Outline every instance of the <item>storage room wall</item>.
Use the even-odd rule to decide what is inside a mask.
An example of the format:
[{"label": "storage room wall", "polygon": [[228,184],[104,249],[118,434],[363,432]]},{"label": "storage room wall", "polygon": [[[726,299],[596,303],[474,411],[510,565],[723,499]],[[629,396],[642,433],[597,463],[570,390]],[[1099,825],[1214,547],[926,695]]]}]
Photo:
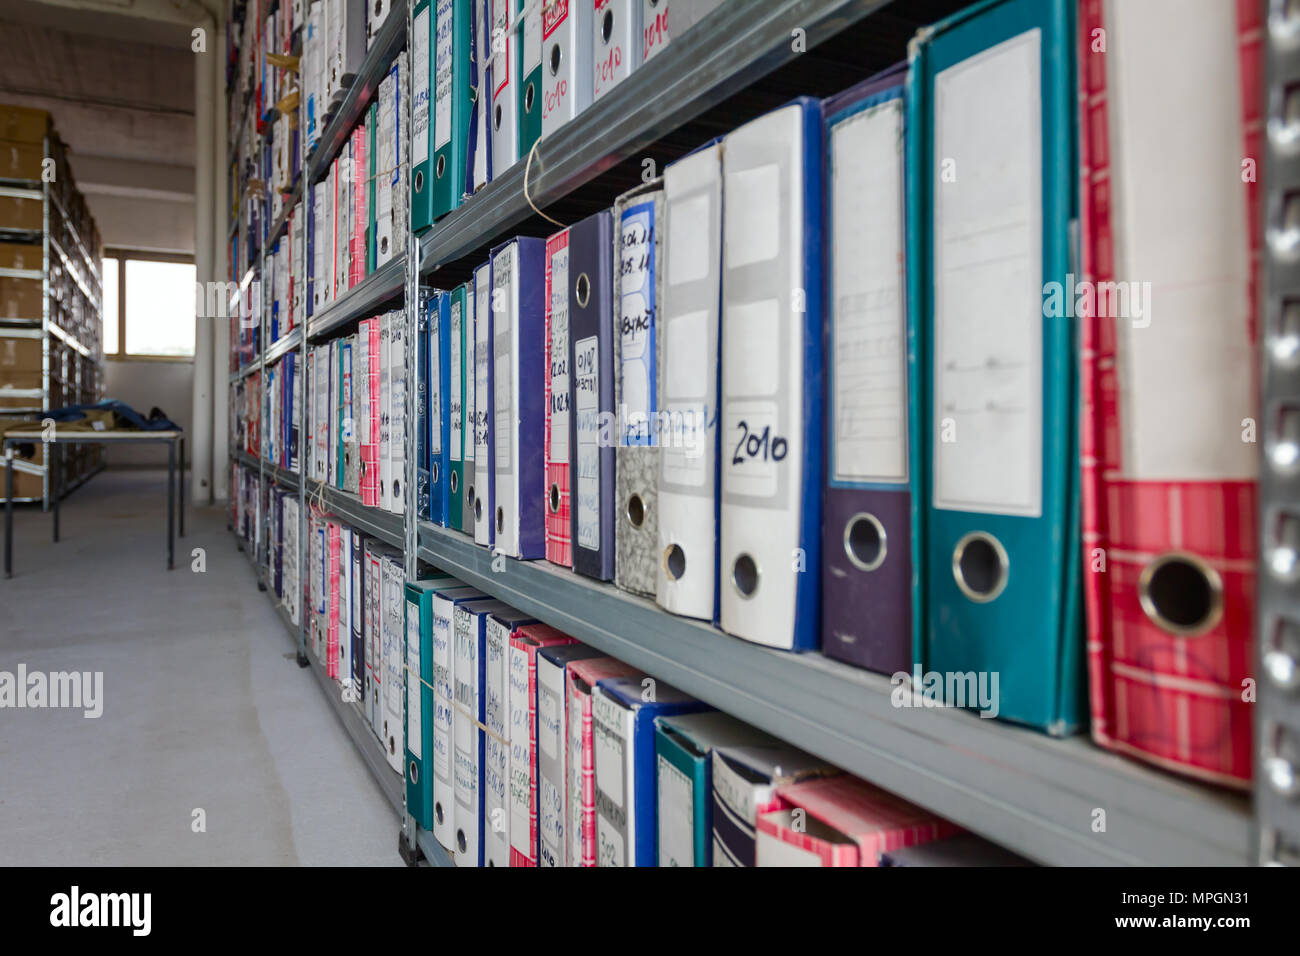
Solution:
[{"label": "storage room wall", "polygon": [[[49,110],[57,131],[69,148],[72,171],[98,225],[106,248],[194,254],[194,69],[189,27],[22,0],[0,0],[0,101]],[[105,396],[122,400],[146,413],[155,405],[188,430],[191,418],[193,361],[108,359],[105,371]],[[166,465],[166,449],[145,445],[108,448],[109,465],[121,467]]]}]

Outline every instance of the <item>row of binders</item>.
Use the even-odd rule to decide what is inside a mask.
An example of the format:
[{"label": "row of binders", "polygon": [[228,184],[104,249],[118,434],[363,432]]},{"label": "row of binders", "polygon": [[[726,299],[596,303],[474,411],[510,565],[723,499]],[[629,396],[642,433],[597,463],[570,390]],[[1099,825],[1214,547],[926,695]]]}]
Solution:
[{"label": "row of binders", "polygon": [[672,36],[680,36],[721,4],[722,0],[573,0],[543,3],[536,0],[416,0],[413,9],[412,56],[412,227],[422,233],[478,189],[528,156],[536,143],[557,130],[623,81],[643,62],[666,48]]},{"label": "row of binders", "polygon": [[[1245,787],[1251,779],[1250,683],[1256,541],[1254,178],[1239,157],[1258,155],[1258,16],[1250,3],[986,0],[917,34],[908,61],[826,100],[801,98],[693,151],[614,205],[547,238],[517,237],[494,248],[470,281],[421,303],[418,355],[424,396],[417,443],[423,515],[507,556],[547,560],[655,600],[670,613],[702,619],[739,638],[788,651],[811,650],[937,690],[938,699],[1061,735],[1088,726],[1101,744],[1218,783]],[[1204,63],[1191,79],[1176,64]]]},{"label": "row of binders", "polygon": [[401,515],[405,509],[407,375],[405,314],[400,308],[360,321],[355,332],[308,349],[306,393],[310,411],[311,441],[308,450],[308,476],[314,480],[359,496],[362,504]]}]

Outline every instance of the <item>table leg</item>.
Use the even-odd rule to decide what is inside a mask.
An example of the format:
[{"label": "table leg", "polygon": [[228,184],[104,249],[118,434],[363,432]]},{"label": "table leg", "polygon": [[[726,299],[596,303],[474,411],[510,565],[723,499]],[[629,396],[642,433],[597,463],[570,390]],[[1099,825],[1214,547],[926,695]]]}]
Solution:
[{"label": "table leg", "polygon": [[53,530],[53,540],[56,544],[59,540],[60,522],[60,507],[63,446],[57,443],[47,443],[45,447],[46,453],[45,457],[46,465],[50,478],[49,484],[52,490]]},{"label": "table leg", "polygon": [[177,480],[176,484],[177,490],[178,522],[178,537],[183,538],[185,534],[185,441],[183,437],[179,439],[179,456]]},{"label": "table leg", "polygon": [[14,463],[11,447],[5,442],[4,451],[6,468],[5,537],[4,552],[6,578],[12,578],[12,536],[14,483],[13,479]]},{"label": "table leg", "polygon": [[174,442],[168,442],[168,492],[167,515],[167,537],[168,570],[174,569],[174,550],[175,488],[175,469],[176,447]]}]

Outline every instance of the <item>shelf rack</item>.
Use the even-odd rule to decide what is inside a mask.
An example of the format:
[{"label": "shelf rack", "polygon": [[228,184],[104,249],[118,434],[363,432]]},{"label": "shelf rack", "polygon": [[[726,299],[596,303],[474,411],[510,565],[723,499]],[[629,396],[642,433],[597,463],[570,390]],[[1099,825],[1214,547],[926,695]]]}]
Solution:
[{"label": "shelf rack", "polygon": [[[523,562],[494,555],[460,533],[415,519],[414,456],[409,456],[404,517],[362,506],[358,498],[310,479],[296,483],[303,501],[318,497],[331,512],[360,531],[404,551],[409,577],[425,562],[680,689],[1040,863],[1098,865],[1246,865],[1258,860],[1259,827],[1250,798],[1193,783],[1095,747],[1085,736],[1061,739],[952,708],[894,707],[890,679],[813,654],[792,655],[753,645],[724,634],[708,624],[670,615],[653,603],[541,561]],[[444,269],[508,235],[536,209],[569,197],[578,189],[796,57],[790,41],[793,30],[804,30],[808,49],[888,6],[886,0],[774,0],[760,5],[726,3],[536,149],[526,189],[524,160],[468,199],[421,239],[409,239],[407,256],[390,263],[312,319],[298,348],[330,336],[404,291],[408,329],[415,325],[415,304],[425,284],[437,285]],[[382,36],[322,138],[322,149],[304,165],[306,183],[318,180],[386,69],[373,61],[400,52],[407,34]],[[349,722],[340,701],[343,722],[382,785],[401,780],[386,764],[364,722]],[[432,865],[453,865],[449,855],[403,811],[403,845]],[[1300,75],[1300,58],[1284,73],[1271,74],[1276,85]],[[306,660],[304,627],[296,628],[300,658]],[[1105,830],[1094,830],[1097,809],[1105,809]],[[331,682],[317,674],[332,701],[339,697]],[[414,421],[414,388],[408,390],[408,421]],[[310,434],[309,412],[304,403],[303,434]],[[402,18],[408,32],[410,10],[403,3]],[[410,349],[408,376],[419,359]],[[398,29],[391,14],[384,33]],[[263,464],[262,474],[285,480]]]},{"label": "shelf rack", "polygon": [[[0,339],[40,341],[40,386],[0,386],[0,417],[34,415],[46,409],[96,402],[103,397],[102,290],[99,263],[94,257],[96,238],[83,238],[56,184],[44,181],[0,179],[0,198],[38,201],[41,205],[41,229],[29,230],[0,229],[0,242],[30,244],[34,252],[39,249],[39,269],[0,268],[0,277],[41,283],[41,314],[0,318]],[[104,449],[91,446],[65,457],[59,487],[64,496],[105,468]],[[44,511],[51,505],[51,476],[47,464],[13,459],[14,470],[40,479],[41,494],[15,495],[15,502],[41,503]],[[47,131],[42,145],[44,166],[66,171],[63,146],[52,131]],[[53,276],[64,274],[70,281],[71,299],[60,296],[53,286]],[[0,457],[0,470],[9,463]],[[80,321],[79,329],[70,319]]]}]

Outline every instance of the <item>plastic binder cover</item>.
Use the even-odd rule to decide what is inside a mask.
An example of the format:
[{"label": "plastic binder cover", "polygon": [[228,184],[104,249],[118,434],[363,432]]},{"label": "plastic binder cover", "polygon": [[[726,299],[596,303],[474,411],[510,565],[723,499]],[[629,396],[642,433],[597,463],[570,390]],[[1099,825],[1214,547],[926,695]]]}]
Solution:
[{"label": "plastic binder cover", "polygon": [[658,534],[659,430],[657,366],[657,315],[662,296],[663,267],[660,258],[664,204],[660,180],[621,196],[614,205],[615,235],[614,303],[617,311],[614,341],[615,407],[619,413],[615,476],[615,584],[622,589],[653,598],[659,567]]},{"label": "plastic binder cover", "polygon": [[495,552],[527,560],[545,557],[544,501],[541,493],[545,478],[545,382],[548,378],[544,364],[544,240],[521,237],[492,250],[491,267],[494,301],[501,307],[493,311],[493,456]]},{"label": "plastic binder cover", "polygon": [[464,395],[463,436],[464,457],[462,483],[463,493],[461,530],[472,537],[475,536],[476,469],[477,433],[476,402],[477,374],[476,351],[477,343],[476,276],[464,285],[465,294],[464,323],[462,327],[462,368]]},{"label": "plastic binder cover", "polygon": [[484,836],[483,865],[490,867],[508,867],[510,863],[510,816],[509,787],[511,758],[509,732],[510,725],[509,668],[510,641],[519,625],[534,622],[521,612],[505,610],[490,614],[486,625],[484,643],[484,759],[482,772]]},{"label": "plastic binder cover", "polygon": [[466,426],[465,373],[466,287],[462,285],[443,297],[440,326],[446,339],[444,373],[447,390],[443,404],[445,410],[447,442],[444,457],[448,474],[444,491],[446,503],[446,526],[458,530],[464,530],[465,464],[465,438],[473,433]]},{"label": "plastic binder cover", "polygon": [[811,649],[819,645],[821,497],[822,304],[821,300],[822,126],[820,102],[804,98],[746,124],[724,139],[723,169],[727,201],[723,250],[720,583],[720,625],[724,631],[754,642],[787,650]]},{"label": "plastic binder cover", "polygon": [[454,858],[457,866],[483,867],[484,833],[482,771],[484,764],[484,642],[488,614],[508,609],[500,601],[486,600],[460,603],[453,612],[453,683],[455,697],[453,707],[453,738],[454,742],[453,789],[455,805]]},{"label": "plastic binder cover", "polygon": [[487,597],[481,591],[464,585],[439,589],[433,596],[432,655],[434,692],[432,738],[433,765],[432,772],[432,831],[437,842],[451,853],[455,852],[455,806],[454,773],[455,748],[454,729],[455,690],[454,683],[454,609],[458,604]]},{"label": "plastic binder cover", "polygon": [[436,292],[430,302],[430,324],[427,340],[427,399],[426,424],[428,430],[429,516],[435,524],[449,525],[450,461],[451,420],[454,415],[459,415],[461,404],[450,395],[450,357],[452,331],[450,327],[451,293]]},{"label": "plastic binder cover", "polygon": [[723,146],[717,141],[666,167],[664,179],[666,232],[664,299],[658,329],[658,394],[661,413],[656,602],[675,614],[712,621],[717,619],[717,583],[719,347],[723,202],[721,162]]},{"label": "plastic binder cover", "polygon": [[572,567],[570,500],[570,440],[569,311],[569,233],[566,228],[546,241],[546,319],[545,440],[546,473],[545,478],[546,554],[547,560],[565,567]]},{"label": "plastic binder cover", "polygon": [[494,540],[494,444],[492,440],[493,410],[493,342],[492,333],[494,317],[491,265],[486,263],[475,270],[475,350],[474,359],[475,381],[474,424],[475,447],[473,516],[475,542],[492,548]]},{"label": "plastic binder cover", "polygon": [[1080,592],[1074,325],[1070,318],[1052,316],[1043,291],[1064,286],[1070,267],[1070,232],[1075,202],[1071,14],[1066,0],[1007,0],[978,6],[939,24],[914,47],[909,148],[914,187],[921,191],[908,233],[918,245],[908,257],[914,279],[909,300],[924,338],[925,414],[928,427],[925,491],[926,669],[970,677],[947,685],[962,688],[964,699],[948,701],[1063,735],[1084,719]]}]

